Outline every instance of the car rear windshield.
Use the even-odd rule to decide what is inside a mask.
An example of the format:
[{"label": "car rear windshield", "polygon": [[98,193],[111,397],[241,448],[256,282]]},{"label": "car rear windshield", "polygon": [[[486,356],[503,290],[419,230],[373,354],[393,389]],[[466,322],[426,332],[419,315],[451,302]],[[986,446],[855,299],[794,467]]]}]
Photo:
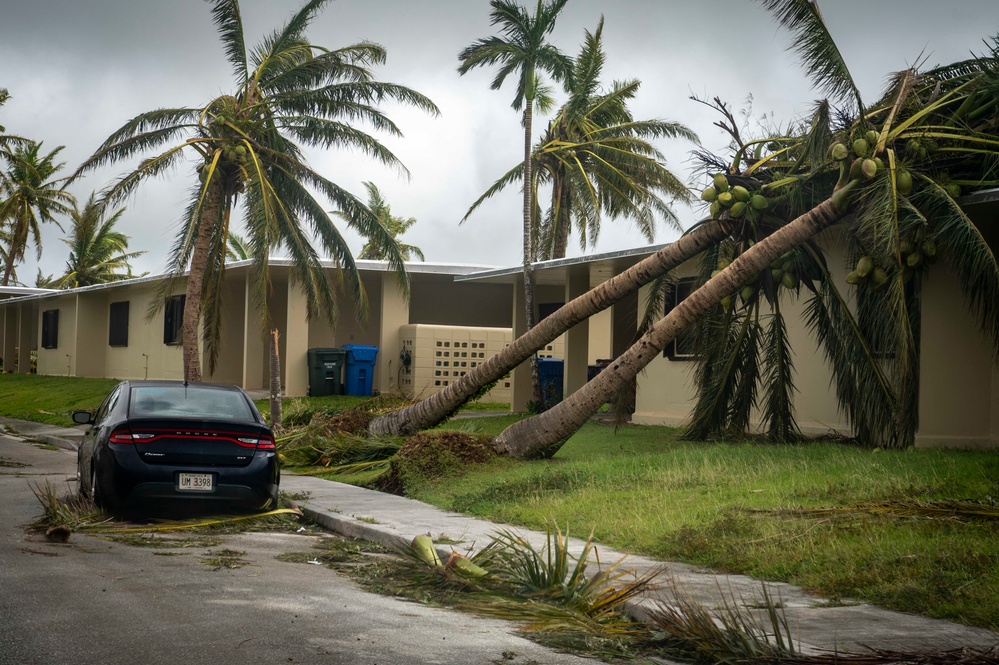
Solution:
[{"label": "car rear windshield", "polygon": [[240,392],[215,388],[177,385],[178,386],[136,386],[132,388],[129,416],[133,418],[140,417],[169,417],[202,418],[248,421],[256,420],[247,401]]}]

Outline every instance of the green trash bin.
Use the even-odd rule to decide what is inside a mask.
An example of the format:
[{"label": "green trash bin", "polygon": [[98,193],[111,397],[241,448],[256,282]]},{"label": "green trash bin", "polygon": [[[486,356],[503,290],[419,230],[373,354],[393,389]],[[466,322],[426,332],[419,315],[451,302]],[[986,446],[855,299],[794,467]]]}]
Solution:
[{"label": "green trash bin", "polygon": [[338,348],[314,348],[308,350],[309,380],[309,396],[326,396],[343,394],[342,374],[346,352]]}]

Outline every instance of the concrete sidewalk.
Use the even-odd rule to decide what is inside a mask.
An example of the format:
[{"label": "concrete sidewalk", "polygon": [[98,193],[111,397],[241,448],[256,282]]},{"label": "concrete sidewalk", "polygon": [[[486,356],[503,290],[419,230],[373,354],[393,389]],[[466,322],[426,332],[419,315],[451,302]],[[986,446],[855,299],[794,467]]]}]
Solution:
[{"label": "concrete sidewalk", "polygon": [[[437,547],[445,557],[452,549],[468,554],[488,545],[493,534],[508,528],[538,547],[544,546],[545,533],[507,526],[444,511],[414,500],[316,478],[284,474],[282,478],[282,491],[307,498],[298,501],[306,515],[332,532],[392,546],[408,543],[422,533],[455,545]],[[999,644],[999,633],[934,619],[890,611],[865,603],[852,601],[831,603],[787,583],[766,583],[772,597],[780,601],[796,641],[800,640],[802,651],[827,650],[856,651],[864,647],[902,651],[940,650],[961,647],[989,648]],[[658,561],[638,556],[632,556],[598,545],[595,552],[604,566],[627,556],[621,567],[640,574],[660,570],[665,581],[672,579],[676,587],[707,607],[718,607],[726,597],[729,602],[757,608],[762,597],[760,580],[738,575],[722,575],[681,563]],[[0,423],[22,436],[44,441],[73,451],[82,431],[0,418]],[[670,584],[633,603],[629,609],[635,617],[643,617],[647,609],[672,601]],[[583,540],[572,539],[573,550],[578,553],[583,548]]]}]

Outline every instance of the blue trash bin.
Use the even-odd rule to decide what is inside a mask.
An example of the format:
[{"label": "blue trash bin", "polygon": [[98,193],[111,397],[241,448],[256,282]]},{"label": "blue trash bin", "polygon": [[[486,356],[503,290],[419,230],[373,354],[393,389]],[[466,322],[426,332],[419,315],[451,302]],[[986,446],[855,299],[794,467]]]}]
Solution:
[{"label": "blue trash bin", "polygon": [[344,372],[345,377],[344,388],[346,394],[357,396],[371,396],[373,391],[373,381],[374,369],[378,348],[373,346],[354,344],[347,344],[340,346],[346,353]]},{"label": "blue trash bin", "polygon": [[564,361],[560,359],[546,358],[538,358],[538,366],[543,405],[546,410],[561,402],[563,398]]}]

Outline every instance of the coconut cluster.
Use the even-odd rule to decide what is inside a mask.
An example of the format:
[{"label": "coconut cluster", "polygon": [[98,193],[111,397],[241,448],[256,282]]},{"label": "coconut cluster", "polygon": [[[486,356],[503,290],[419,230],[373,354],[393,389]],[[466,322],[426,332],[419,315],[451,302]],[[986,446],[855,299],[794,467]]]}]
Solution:
[{"label": "coconut cluster", "polygon": [[712,219],[719,219],[724,211],[728,211],[729,215],[733,218],[739,219],[744,217],[751,221],[758,219],[769,206],[768,198],[759,193],[753,193],[745,187],[740,185],[731,186],[726,175],[720,173],[713,176],[712,185],[703,190],[700,199],[711,204],[710,211]]},{"label": "coconut cluster", "polygon": [[[936,242],[932,238],[927,236],[923,229],[919,228],[914,233],[901,237],[898,248],[901,261],[903,281],[908,281],[918,272],[926,269],[936,260],[937,250]],[[879,266],[873,257],[865,255],[859,258],[853,271],[848,274],[846,278],[847,283],[854,285],[869,283],[875,288],[882,286],[888,281],[887,273],[883,267]]]},{"label": "coconut cluster", "polygon": [[[775,260],[764,270],[769,272],[769,277],[775,291],[782,287],[791,290],[796,290],[801,283],[800,279],[793,266],[793,252],[789,251]],[[732,304],[733,298],[737,295],[746,305],[755,296],[760,287],[761,279],[765,273],[756,273],[748,281],[737,293],[724,297],[721,301],[721,306],[727,310]],[[717,268],[711,273],[711,277],[715,277],[731,263],[723,258],[718,261]]]},{"label": "coconut cluster", "polygon": [[835,161],[840,162],[841,176],[841,182],[852,180],[871,180],[883,171],[885,167],[882,159],[874,154],[879,137],[876,131],[870,130],[862,137],[856,138],[849,147],[843,143],[833,143],[829,149],[829,156]]}]

